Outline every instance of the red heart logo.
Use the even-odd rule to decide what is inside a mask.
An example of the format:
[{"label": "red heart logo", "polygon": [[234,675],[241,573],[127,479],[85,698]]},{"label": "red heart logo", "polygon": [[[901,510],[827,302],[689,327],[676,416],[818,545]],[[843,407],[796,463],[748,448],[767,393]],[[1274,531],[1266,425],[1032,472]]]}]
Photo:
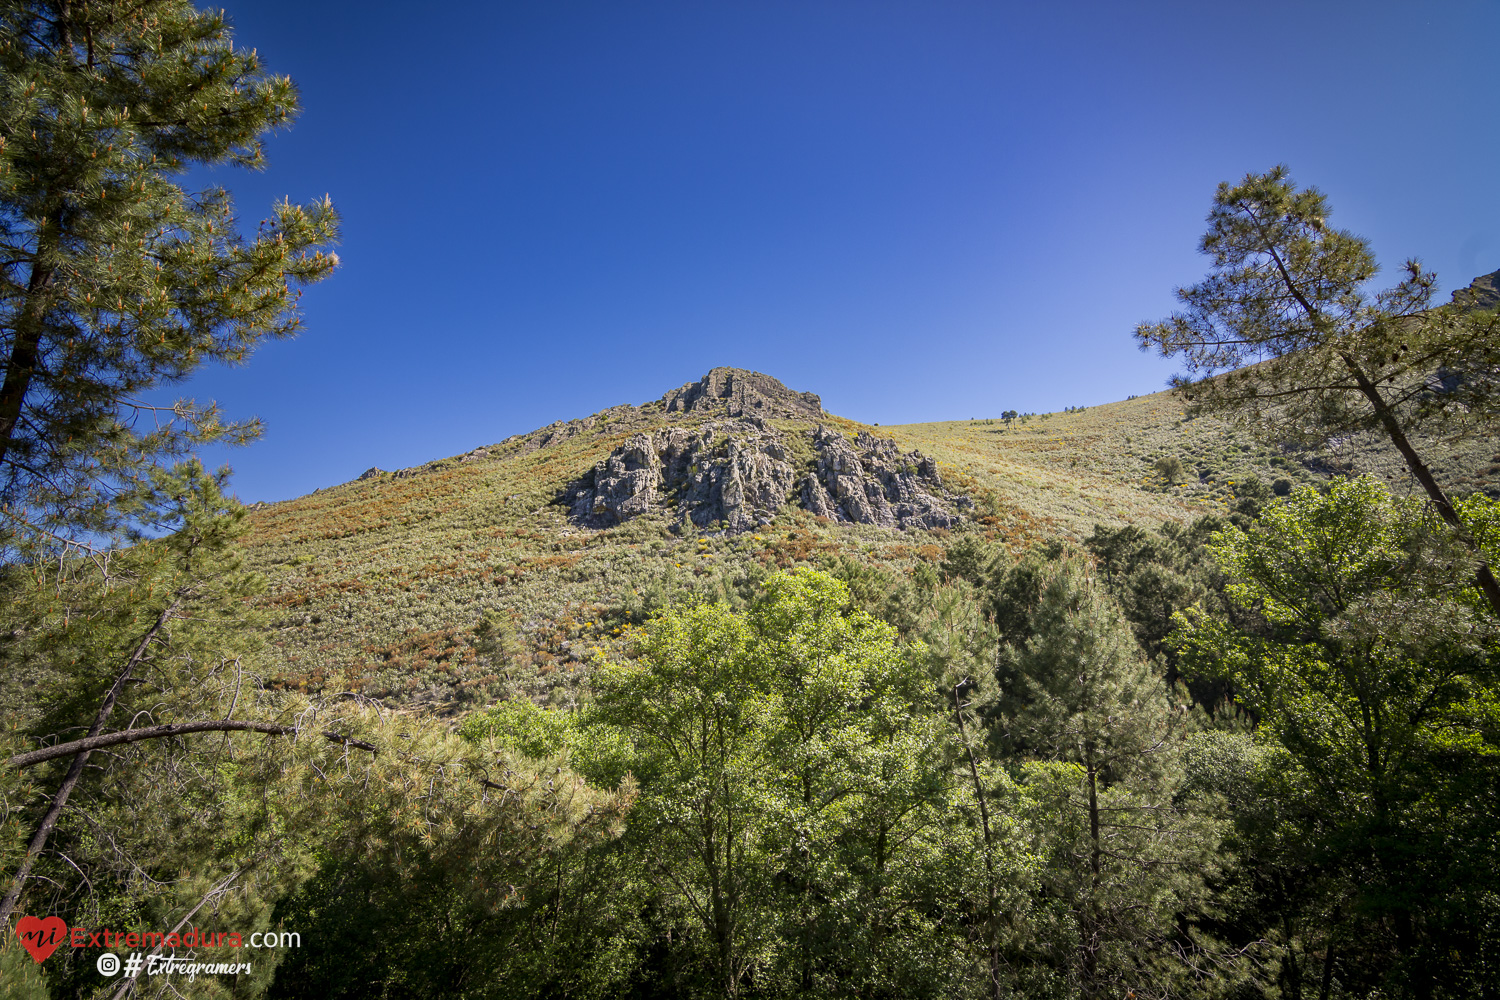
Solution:
[{"label": "red heart logo", "polygon": [[67,938],[68,928],[66,923],[61,917],[53,916],[44,919],[31,916],[24,916],[16,924],[16,934],[37,963],[44,961]]}]

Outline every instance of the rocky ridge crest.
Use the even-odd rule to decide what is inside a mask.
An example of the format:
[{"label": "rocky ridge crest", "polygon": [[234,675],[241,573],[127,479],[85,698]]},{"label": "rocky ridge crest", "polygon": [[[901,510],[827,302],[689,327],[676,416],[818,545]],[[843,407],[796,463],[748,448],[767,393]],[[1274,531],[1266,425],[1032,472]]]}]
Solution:
[{"label": "rocky ridge crest", "polygon": [[462,458],[468,461],[503,449],[506,454],[540,450],[590,432],[617,431],[659,423],[662,418],[687,421],[714,417],[815,420],[826,417],[819,395],[809,392],[794,392],[775,378],[762,373],[717,366],[696,382],[688,383],[640,406],[621,404],[584,418],[556,422],[524,435],[516,435],[490,448],[477,449]]},{"label": "rocky ridge crest", "polygon": [[713,369],[697,382],[687,384],[664,395],[659,402],[667,413],[740,417],[780,418],[816,420],[825,416],[819,396],[809,392],[795,393],[773,377],[760,373],[731,368],[720,367]]},{"label": "rocky ridge crest", "polygon": [[828,418],[816,393],[792,391],[775,378],[761,373],[722,367],[640,406],[618,405],[585,418],[556,422],[532,432],[424,466],[388,472],[372,467],[358,479],[401,479],[459,463],[501,459],[544,449],[582,436],[634,432],[595,468],[567,486],[559,498],[577,525],[604,528],[653,511],[669,513],[702,529],[717,525],[732,533],[748,532],[769,523],[788,503],[835,522],[872,525],[893,529],[949,527],[958,521],[970,498],[946,492],[934,461],[917,452],[901,453],[895,444],[862,431],[852,440],[823,424]]}]

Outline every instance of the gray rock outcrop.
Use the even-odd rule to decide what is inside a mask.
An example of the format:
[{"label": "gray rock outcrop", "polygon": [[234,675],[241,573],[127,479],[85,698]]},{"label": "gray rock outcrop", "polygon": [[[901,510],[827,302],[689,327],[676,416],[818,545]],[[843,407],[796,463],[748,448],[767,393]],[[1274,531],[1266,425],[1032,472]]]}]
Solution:
[{"label": "gray rock outcrop", "polygon": [[941,479],[934,461],[918,452],[900,453],[892,440],[878,439],[862,430],[852,444],[840,434],[820,426],[813,434],[813,444],[818,456],[815,473],[802,482],[802,507],[836,521],[878,525],[882,527],[948,527],[957,520],[948,505],[968,506],[967,498],[951,497],[943,493]]},{"label": "gray rock outcrop", "polygon": [[747,531],[768,522],[785,502],[794,482],[794,470],[778,434],[759,421],[736,421],[728,423],[713,422],[694,427],[673,427],[633,435],[570,491],[573,518],[596,527],[617,523],[656,508],[675,508],[701,526],[720,521],[732,532]]},{"label": "gray rock outcrop", "polygon": [[[900,453],[893,443],[862,432],[854,442],[820,425],[815,431],[779,431],[757,417],[636,433],[567,491],[564,497],[576,522],[595,527],[611,526],[655,509],[673,513],[702,528],[717,523],[732,533],[753,530],[767,523],[789,502],[837,522],[868,524],[890,528],[945,527],[955,523],[969,498],[946,494],[934,462],[917,452]],[[801,434],[801,447],[793,449],[786,436]]]}]

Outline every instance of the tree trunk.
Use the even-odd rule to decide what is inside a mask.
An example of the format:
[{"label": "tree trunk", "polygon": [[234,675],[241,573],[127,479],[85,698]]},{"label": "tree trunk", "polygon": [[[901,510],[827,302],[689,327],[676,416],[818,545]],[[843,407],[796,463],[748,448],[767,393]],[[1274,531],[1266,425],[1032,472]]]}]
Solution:
[{"label": "tree trunk", "polygon": [[[50,760],[77,754],[86,754],[97,749],[188,733],[220,731],[224,732],[245,731],[281,735],[298,732],[295,726],[256,722],[221,719],[169,724],[99,735],[40,749],[14,756],[5,763],[19,770]],[[365,741],[356,740],[332,730],[321,733],[328,740],[378,754],[378,747]],[[487,781],[489,787],[503,787]]]},{"label": "tree trunk", "polygon": [[279,735],[295,732],[295,727],[260,722],[221,720],[207,720],[194,722],[172,723],[100,735],[40,749],[12,757],[6,765],[21,769],[54,759],[77,754],[88,754],[94,750],[176,735],[210,731],[248,731]]},{"label": "tree trunk", "polygon": [[1283,915],[1283,926],[1286,936],[1286,952],[1282,967],[1284,986],[1284,996],[1289,1000],[1302,1000],[1302,991],[1301,972],[1296,957],[1290,918]]},{"label": "tree trunk", "polygon": [[1490,567],[1484,560],[1477,543],[1466,529],[1445,492],[1412,446],[1402,427],[1374,384],[1352,358],[1342,353],[1341,358],[1354,378],[1361,392],[1372,406],[1376,416],[1391,441],[1401,455],[1408,469],[1426,493],[1441,518],[1454,529],[1461,542],[1481,559],[1475,574],[1476,585],[1490,605],[1497,618],[1500,618],[1500,581],[1496,580]]},{"label": "tree trunk", "polygon": [[41,258],[56,249],[56,232],[49,238],[45,232],[38,242],[38,259],[33,262],[26,290],[26,300],[16,320],[10,357],[6,361],[4,378],[0,385],[0,467],[4,463],[19,424],[24,402],[40,360],[40,347],[43,328],[43,290],[52,283],[53,271],[43,264]]},{"label": "tree trunk", "polygon": [[1002,997],[1001,957],[994,927],[996,896],[996,879],[992,854],[993,848],[991,828],[986,798],[977,768],[977,763],[962,715],[961,683],[954,686],[955,717],[966,752],[970,771],[981,815],[987,882],[987,900],[984,941],[991,977],[993,996],[998,1000]]},{"label": "tree trunk", "polygon": [[879,972],[884,965],[883,956],[885,921],[881,907],[886,873],[889,826],[882,821],[876,840],[874,866],[875,874],[871,909],[869,958],[875,974],[867,978],[859,994],[864,1000],[870,1000]]},{"label": "tree trunk", "polygon": [[[733,968],[732,931],[730,925],[732,918],[728,899],[716,843],[717,827],[711,812],[706,811],[700,826],[704,838],[703,858],[710,896],[711,933],[714,941],[717,975],[725,996],[734,996],[736,992]],[[725,849],[731,853],[734,847],[730,842]],[[706,809],[713,810],[711,799]]]},{"label": "tree trunk", "polygon": [[1085,746],[1085,756],[1090,832],[1090,869],[1089,890],[1079,909],[1082,984],[1084,997],[1095,997],[1098,962],[1097,922],[1094,917],[1094,909],[1100,888],[1102,851],[1100,841],[1100,813],[1097,800],[1097,768],[1092,757],[1094,746],[1089,744]]},{"label": "tree trunk", "polygon": [[[1453,528],[1462,542],[1481,559],[1475,575],[1476,584],[1496,615],[1500,618],[1500,584],[1483,558],[1478,545],[1464,527],[1449,499],[1409,441],[1403,429],[1376,386],[1348,353],[1339,350],[1338,356],[1354,378],[1360,391],[1371,405],[1377,418],[1402,457],[1411,473],[1423,488],[1445,522]],[[1279,270],[1285,285],[1315,326],[1327,334],[1329,325],[1318,309],[1309,302],[1295,282],[1274,247],[1268,244],[1268,249]]]},{"label": "tree trunk", "polygon": [[1329,1000],[1335,956],[1334,934],[1340,915],[1340,910],[1336,906],[1329,928],[1325,954],[1320,993],[1320,1000]]}]

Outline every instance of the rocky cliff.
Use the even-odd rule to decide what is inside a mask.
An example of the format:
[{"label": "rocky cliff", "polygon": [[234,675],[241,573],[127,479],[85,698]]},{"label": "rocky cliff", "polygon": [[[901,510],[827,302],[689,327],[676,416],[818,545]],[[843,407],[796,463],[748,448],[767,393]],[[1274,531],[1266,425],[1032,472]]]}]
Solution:
[{"label": "rocky cliff", "polygon": [[[861,432],[854,442],[822,425],[813,430],[778,430],[756,415],[737,419],[708,421],[691,427],[670,427],[633,435],[589,473],[571,485],[565,496],[576,523],[601,528],[658,509],[702,527],[720,526],[732,533],[750,531],[768,523],[789,502],[836,522],[868,524],[891,528],[951,526],[970,504],[967,497],[946,493],[934,462],[917,452],[901,453],[892,442]],[[698,395],[685,404],[690,407],[705,397]],[[734,400],[733,390],[719,399]]]}]

